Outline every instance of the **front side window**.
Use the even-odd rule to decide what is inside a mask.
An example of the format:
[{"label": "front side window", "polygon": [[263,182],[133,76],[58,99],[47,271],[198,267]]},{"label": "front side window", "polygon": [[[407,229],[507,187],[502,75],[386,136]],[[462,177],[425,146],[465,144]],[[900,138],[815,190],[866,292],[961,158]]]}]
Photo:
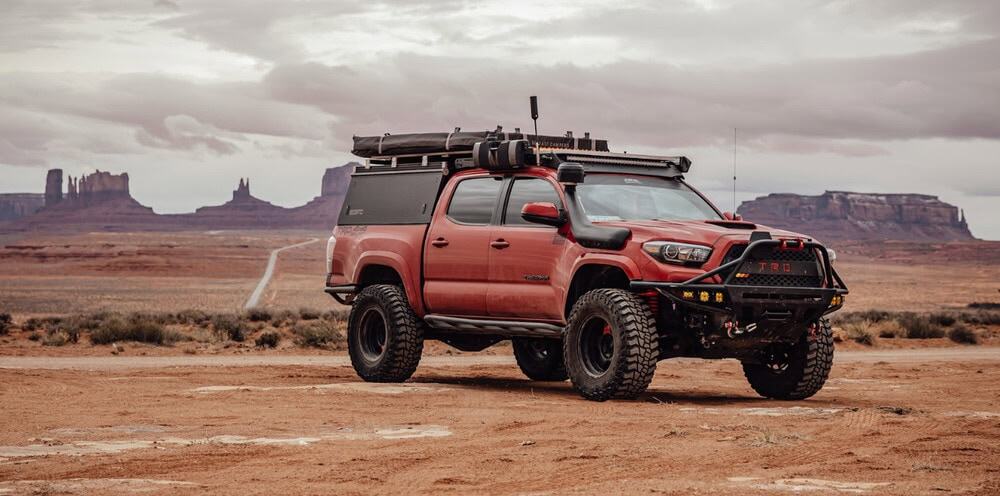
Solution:
[{"label": "front side window", "polygon": [[557,208],[561,208],[561,201],[552,184],[545,180],[537,178],[515,178],[508,199],[504,216],[504,224],[511,225],[526,225],[539,226],[539,224],[533,224],[521,218],[521,210],[526,203],[539,202],[548,202],[554,204]]},{"label": "front side window", "polygon": [[494,177],[465,179],[459,182],[451,199],[447,212],[448,217],[459,223],[485,225],[490,223],[498,194],[502,183],[502,178]]},{"label": "front side window", "polygon": [[612,174],[592,174],[587,176],[585,182],[577,187],[578,195],[587,217],[593,222],[631,220],[721,220],[721,216],[710,204],[688,186],[680,181],[666,178]]}]

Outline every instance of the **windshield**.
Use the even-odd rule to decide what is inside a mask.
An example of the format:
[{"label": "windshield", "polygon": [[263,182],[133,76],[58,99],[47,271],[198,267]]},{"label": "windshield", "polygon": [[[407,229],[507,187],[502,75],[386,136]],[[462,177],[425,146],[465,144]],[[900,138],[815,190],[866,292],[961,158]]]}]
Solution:
[{"label": "windshield", "polygon": [[681,181],[663,178],[612,174],[592,174],[587,176],[585,182],[577,186],[578,195],[589,221],[652,220],[720,220],[720,216],[709,203]]}]

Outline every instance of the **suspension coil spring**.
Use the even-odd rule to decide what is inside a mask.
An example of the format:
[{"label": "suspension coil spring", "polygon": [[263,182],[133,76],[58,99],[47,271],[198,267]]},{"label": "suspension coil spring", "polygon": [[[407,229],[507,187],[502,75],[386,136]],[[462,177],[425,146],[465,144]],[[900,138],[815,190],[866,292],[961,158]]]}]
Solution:
[{"label": "suspension coil spring", "polygon": [[656,319],[660,318],[659,317],[660,301],[659,293],[655,290],[652,290],[639,294],[644,298]]}]

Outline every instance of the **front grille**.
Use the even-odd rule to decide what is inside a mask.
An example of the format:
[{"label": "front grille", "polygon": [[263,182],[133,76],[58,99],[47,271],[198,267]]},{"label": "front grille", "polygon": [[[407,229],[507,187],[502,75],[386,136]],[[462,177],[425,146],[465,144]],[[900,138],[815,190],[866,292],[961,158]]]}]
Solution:
[{"label": "front grille", "polygon": [[[822,287],[822,275],[758,274],[750,274],[747,278],[732,278],[733,285],[776,287]],[[816,251],[811,249],[797,250],[780,250],[772,246],[762,246],[755,249],[747,258],[746,264],[750,264],[760,260],[783,262],[817,262]]]}]

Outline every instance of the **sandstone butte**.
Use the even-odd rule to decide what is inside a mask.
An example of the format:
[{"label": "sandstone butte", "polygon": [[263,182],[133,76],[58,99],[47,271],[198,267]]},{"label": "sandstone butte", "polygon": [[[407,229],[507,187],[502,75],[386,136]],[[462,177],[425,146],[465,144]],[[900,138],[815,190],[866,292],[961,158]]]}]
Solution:
[{"label": "sandstone butte", "polygon": [[764,196],[742,203],[737,212],[748,221],[809,234],[822,241],[889,240],[937,242],[974,240],[962,211],[957,207],[939,200],[936,196],[917,194],[887,194],[829,191],[813,196],[783,193]]}]

